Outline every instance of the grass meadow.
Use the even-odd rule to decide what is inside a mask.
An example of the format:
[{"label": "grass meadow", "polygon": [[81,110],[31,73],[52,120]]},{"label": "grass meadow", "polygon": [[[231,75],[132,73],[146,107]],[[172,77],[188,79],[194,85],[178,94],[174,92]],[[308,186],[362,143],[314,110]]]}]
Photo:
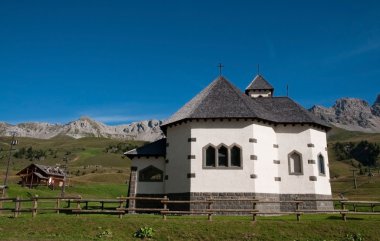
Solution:
[{"label": "grass meadow", "polygon": [[294,216],[268,217],[260,217],[254,224],[249,217],[239,216],[230,217],[226,216],[216,216],[210,223],[205,216],[178,217],[180,216],[169,217],[165,222],[159,215],[128,215],[120,219],[116,216],[100,215],[82,215],[78,216],[59,214],[44,214],[33,218],[28,215],[23,215],[17,218],[0,217],[0,240],[18,241],[23,240],[38,240],[42,241],[57,240],[139,240],[133,237],[134,232],[141,227],[150,227],[154,229],[152,240],[259,240],[266,241],[277,240],[320,241],[324,240],[345,241],[355,240],[346,237],[360,235],[364,240],[373,241],[380,240],[379,233],[380,217],[368,216],[356,216],[343,223],[339,216],[323,215],[303,215],[301,222],[297,222]]},{"label": "grass meadow", "polygon": [[[91,214],[78,216],[65,214],[40,213],[33,219],[30,213],[23,213],[19,218],[12,218],[10,213],[2,212],[0,216],[0,240],[18,241],[23,240],[138,240],[132,236],[138,228],[146,226],[154,228],[154,234],[152,240],[245,240],[334,241],[357,241],[361,240],[372,241],[380,240],[380,216],[350,216],[347,222],[342,222],[340,215],[301,215],[301,222],[297,222],[294,216],[268,217],[259,217],[257,222],[253,223],[248,216],[215,216],[212,222],[208,222],[206,216],[170,216],[167,221],[163,221],[160,215],[127,215],[120,219],[116,216]],[[61,136],[47,140],[41,140],[29,138],[19,138],[19,144],[14,152],[21,147],[45,150],[47,154],[43,160],[33,160],[12,158],[10,169],[8,196],[27,198],[37,194],[41,197],[52,197],[60,195],[60,189],[54,190],[41,186],[35,189],[24,188],[17,185],[19,179],[15,174],[20,170],[33,162],[48,165],[63,164],[63,158],[68,157],[69,185],[66,189],[66,196],[75,196],[80,195],[84,198],[114,198],[127,195],[128,187],[130,160],[122,155],[120,150],[110,152],[106,149],[119,144],[123,141],[100,138],[83,138],[78,140],[68,137]],[[380,144],[380,134],[369,134],[350,132],[334,128],[329,135],[329,159],[332,189],[334,198],[342,193],[346,197],[353,200],[375,200],[380,201],[380,174],[378,170],[374,170],[375,176],[371,177],[364,175],[357,177],[358,188],[354,189],[352,172],[354,160],[337,161],[332,150],[332,143],[366,140]],[[0,181],[3,181],[8,154],[10,138],[0,136]],[[130,142],[141,146],[143,142]],[[360,235],[361,239],[354,239],[355,235]]]}]

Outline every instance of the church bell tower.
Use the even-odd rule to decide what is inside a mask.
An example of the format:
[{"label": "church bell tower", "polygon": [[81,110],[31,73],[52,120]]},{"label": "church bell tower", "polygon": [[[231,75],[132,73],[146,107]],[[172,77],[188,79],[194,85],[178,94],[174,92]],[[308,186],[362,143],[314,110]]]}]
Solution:
[{"label": "church bell tower", "polygon": [[274,89],[272,85],[267,81],[266,81],[262,75],[258,74],[248,86],[245,91],[246,95],[247,95],[252,98],[267,97],[272,97],[274,92]]}]

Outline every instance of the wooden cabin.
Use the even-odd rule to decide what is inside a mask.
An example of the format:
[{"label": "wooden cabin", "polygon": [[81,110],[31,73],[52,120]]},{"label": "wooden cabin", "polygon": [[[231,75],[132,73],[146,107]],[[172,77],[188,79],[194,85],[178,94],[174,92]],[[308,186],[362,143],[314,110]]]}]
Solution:
[{"label": "wooden cabin", "polygon": [[31,164],[20,171],[16,175],[20,176],[21,180],[19,183],[23,186],[29,187],[31,188],[36,187],[40,185],[45,185],[53,189],[56,187],[62,187],[64,184],[65,173],[63,169],[56,167],[42,165],[36,164]]}]

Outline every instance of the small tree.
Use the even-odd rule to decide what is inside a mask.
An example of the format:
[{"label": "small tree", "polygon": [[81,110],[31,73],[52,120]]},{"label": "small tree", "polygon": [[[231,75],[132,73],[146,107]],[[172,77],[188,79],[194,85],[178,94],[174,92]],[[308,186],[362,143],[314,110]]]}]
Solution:
[{"label": "small tree", "polygon": [[354,158],[366,166],[372,166],[376,165],[376,160],[380,153],[380,149],[378,145],[374,143],[371,143],[367,141],[361,141],[360,143],[353,148],[350,152],[353,158]]}]

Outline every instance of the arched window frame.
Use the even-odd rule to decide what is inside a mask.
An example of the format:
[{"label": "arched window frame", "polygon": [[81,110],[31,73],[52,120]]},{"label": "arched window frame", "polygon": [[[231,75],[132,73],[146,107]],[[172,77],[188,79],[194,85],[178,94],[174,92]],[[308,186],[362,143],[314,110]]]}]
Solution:
[{"label": "arched window frame", "polygon": [[[150,165],[140,170],[138,174],[139,180],[139,182],[163,182],[164,174],[163,176],[163,171],[160,169],[152,165]],[[160,175],[161,173],[161,178],[156,180],[143,179],[142,176],[143,174],[142,173],[150,169],[153,169],[159,173]]]},{"label": "arched window frame", "polygon": [[[216,150],[217,157],[216,155],[217,163],[217,167],[223,168],[227,168],[230,167],[230,151],[228,146],[222,143],[217,146],[217,152]],[[226,166],[220,166],[219,163],[219,151],[223,146],[226,149],[227,153],[227,159]]]},{"label": "arched window frame", "polygon": [[[203,159],[202,164],[204,169],[242,169],[243,165],[243,153],[242,148],[239,144],[234,143],[229,146],[223,143],[220,144],[216,146],[210,143],[203,147],[202,151],[203,155]],[[235,147],[239,148],[240,152],[240,166],[232,166],[231,161],[231,150],[234,146]],[[215,148],[215,166],[208,166],[206,165],[207,157],[206,151],[210,146],[214,148]],[[227,149],[227,153],[228,157],[227,158],[227,166],[219,166],[219,155],[218,157],[219,152],[219,148],[222,148],[220,147],[224,147]]]},{"label": "arched window frame", "polygon": [[[288,154],[288,165],[289,175],[303,175],[303,161],[302,154],[299,152],[295,150],[294,150]],[[300,172],[296,172],[292,171],[292,165],[291,161],[292,163],[292,158],[290,157],[294,154],[295,154],[299,155],[300,159],[300,167],[301,171]],[[294,167],[294,162],[293,165]]]},{"label": "arched window frame", "polygon": [[326,165],[325,158],[320,152],[317,157],[317,161],[319,174],[321,176],[326,176]]},{"label": "arched window frame", "polygon": [[[233,143],[233,144],[229,146],[229,166],[233,168],[242,168],[242,147],[239,145],[235,143]],[[240,165],[238,166],[233,166],[232,163],[232,154],[231,152],[234,147],[235,147],[239,148],[240,156]]]},{"label": "arched window frame", "polygon": [[[204,147],[203,148],[203,167],[206,168],[216,168],[217,166],[217,147],[212,144],[209,144]],[[209,147],[213,147],[215,152],[214,155],[215,160],[214,161],[214,166],[207,166],[207,156],[206,152]]]}]

